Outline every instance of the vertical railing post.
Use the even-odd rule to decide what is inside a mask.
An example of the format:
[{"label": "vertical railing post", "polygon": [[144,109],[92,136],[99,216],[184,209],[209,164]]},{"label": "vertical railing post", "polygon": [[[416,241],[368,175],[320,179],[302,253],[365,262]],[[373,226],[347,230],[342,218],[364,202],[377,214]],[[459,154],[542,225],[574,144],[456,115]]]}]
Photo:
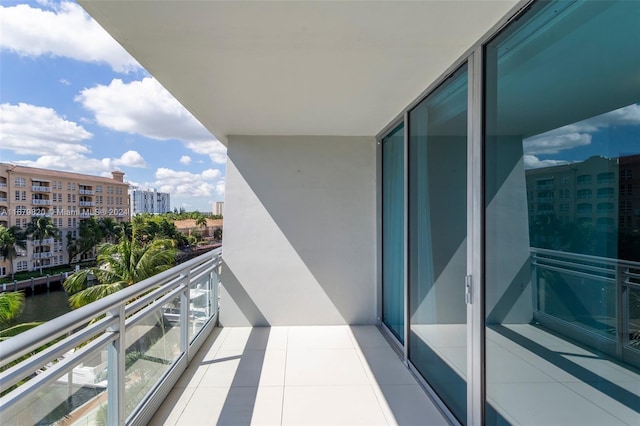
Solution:
[{"label": "vertical railing post", "polygon": [[538,269],[536,264],[537,254],[532,252],[530,255],[531,271],[532,291],[533,300],[532,298],[533,304],[533,308],[534,312],[540,312],[540,301],[539,278]]},{"label": "vertical railing post", "polygon": [[126,335],[125,320],[125,309],[123,304],[112,310],[108,311],[107,316],[118,316],[118,323],[108,328],[107,331],[116,333],[117,338],[108,345],[107,350],[107,355],[108,369],[107,374],[108,378],[107,389],[108,394],[107,417],[107,425],[124,425],[125,420],[124,416],[125,386],[125,356],[126,346],[125,339]]},{"label": "vertical railing post", "polygon": [[623,285],[624,280],[623,267],[619,262],[616,262],[615,269],[615,282],[616,290],[615,288],[616,306],[616,356],[620,359],[622,359],[624,345],[625,329],[627,324],[624,306],[625,288]]},{"label": "vertical railing post", "polygon": [[186,283],[186,288],[180,294],[180,348],[183,353],[185,353],[187,360],[189,360],[189,324],[190,294],[191,272],[190,269],[185,277]]}]

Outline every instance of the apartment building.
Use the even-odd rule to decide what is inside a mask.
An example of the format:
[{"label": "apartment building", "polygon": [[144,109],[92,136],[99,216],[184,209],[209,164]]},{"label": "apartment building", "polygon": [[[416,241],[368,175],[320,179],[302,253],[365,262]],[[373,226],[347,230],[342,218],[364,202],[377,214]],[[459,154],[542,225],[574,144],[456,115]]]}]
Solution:
[{"label": "apartment building", "polygon": [[132,211],[131,212],[132,216],[143,213],[149,213],[153,214],[171,212],[170,199],[170,193],[159,192],[155,189],[142,190],[137,188],[132,188],[129,192],[130,194]]},{"label": "apartment building", "polygon": [[[526,170],[527,203],[532,247],[552,249],[566,249],[566,244],[563,240],[564,230],[578,225],[583,233],[587,233],[592,244],[574,248],[583,254],[619,258],[636,261],[640,260],[640,253],[635,246],[627,244],[640,232],[640,193],[639,189],[640,173],[640,156],[633,155],[611,158],[600,156],[593,156],[583,161]],[[620,236],[617,240],[611,237],[612,233]]]},{"label": "apartment building", "polygon": [[224,202],[214,202],[212,206],[212,212],[214,215],[218,215],[223,216],[224,208]]},{"label": "apartment building", "polygon": [[[66,248],[68,231],[74,237],[78,236],[79,223],[83,220],[91,217],[111,217],[119,222],[128,220],[129,216],[128,184],[124,182],[124,172],[114,171],[111,178],[0,163],[0,225],[8,227],[15,226],[26,228],[33,216],[43,216],[50,217],[53,224],[62,232],[59,238],[28,242],[26,251],[20,251],[18,256],[13,260],[13,272],[34,270],[39,268],[66,264],[70,261]],[[12,272],[7,260],[0,263],[0,276]]]}]

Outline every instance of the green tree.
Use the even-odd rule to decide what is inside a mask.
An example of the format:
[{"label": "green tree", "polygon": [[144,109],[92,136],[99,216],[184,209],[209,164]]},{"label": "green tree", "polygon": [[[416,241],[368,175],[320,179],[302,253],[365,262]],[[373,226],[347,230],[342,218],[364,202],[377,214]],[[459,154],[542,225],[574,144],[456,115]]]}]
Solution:
[{"label": "green tree", "polygon": [[121,228],[117,222],[113,218],[109,217],[103,217],[97,220],[104,240],[111,243],[115,241],[119,237],[121,233]]},{"label": "green tree", "polygon": [[[176,252],[173,240],[159,239],[146,243],[141,243],[136,237],[129,238],[121,237],[118,244],[104,244],[99,247],[97,261],[98,267],[85,269],[70,275],[64,283],[65,290],[70,294],[69,303],[72,308],[80,307],[104,297],[170,268],[174,265]],[[95,284],[90,281],[95,279]]]},{"label": "green tree", "polygon": [[17,255],[17,247],[26,250],[26,236],[19,226],[13,226],[9,228],[2,226],[0,228],[0,254],[4,260],[8,260],[11,270],[12,279],[14,278],[13,261]]},{"label": "green tree", "polygon": [[80,238],[77,240],[80,256],[93,251],[98,244],[103,240],[103,234],[99,222],[93,217],[80,221],[78,232]]},{"label": "green tree", "polygon": [[24,293],[20,291],[8,292],[0,293],[0,326],[5,326],[18,317],[22,313],[24,306]]},{"label": "green tree", "polygon": [[[34,216],[29,224],[27,224],[26,233],[31,236],[32,241],[38,241],[41,247],[43,240],[50,238],[57,238],[60,233],[59,229],[54,225],[50,217],[42,216]],[[40,267],[40,272],[42,275],[42,263],[39,258],[38,263]]]}]

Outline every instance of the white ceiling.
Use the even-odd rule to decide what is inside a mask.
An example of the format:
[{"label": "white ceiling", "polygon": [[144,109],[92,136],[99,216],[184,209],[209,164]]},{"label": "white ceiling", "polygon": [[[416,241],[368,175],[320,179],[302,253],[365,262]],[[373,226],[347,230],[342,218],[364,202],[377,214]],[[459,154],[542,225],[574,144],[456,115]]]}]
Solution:
[{"label": "white ceiling", "polygon": [[474,0],[420,1],[171,1],[79,0],[84,8],[221,141],[226,142],[226,135],[375,135],[516,4],[517,0],[489,1]]}]

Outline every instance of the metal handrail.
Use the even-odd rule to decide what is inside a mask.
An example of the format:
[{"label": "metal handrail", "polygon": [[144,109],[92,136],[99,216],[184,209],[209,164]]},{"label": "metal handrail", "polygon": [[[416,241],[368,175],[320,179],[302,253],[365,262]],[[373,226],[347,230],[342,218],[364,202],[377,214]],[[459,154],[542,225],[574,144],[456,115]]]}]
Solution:
[{"label": "metal handrail", "polygon": [[[606,283],[615,291],[615,355],[622,358],[624,350],[630,350],[628,346],[630,317],[627,298],[631,289],[640,289],[640,262],[554,250],[535,248],[531,247],[531,264],[535,269],[547,270],[593,280],[597,282]],[[538,273],[534,271],[534,294],[537,294],[538,278]],[[537,312],[537,304],[533,303]],[[543,314],[554,316],[545,312]]]},{"label": "metal handrail", "polygon": [[[107,370],[111,376],[107,383],[107,394],[109,398],[109,424],[124,424],[124,410],[114,408],[113,405],[123,407],[124,397],[122,388],[125,358],[124,335],[141,320],[152,315],[163,306],[178,297],[188,303],[180,303],[181,321],[179,330],[181,334],[180,357],[187,353],[189,344],[189,328],[188,319],[190,314],[189,293],[193,285],[200,284],[203,279],[208,280],[210,295],[215,301],[207,321],[213,320],[217,313],[217,269],[221,264],[221,248],[202,255],[83,307],[79,308],[23,333],[0,342],[0,367],[19,361],[22,357],[47,344],[54,343],[50,347],[23,360],[0,373],[0,392],[4,392],[39,369],[53,362],[53,366],[9,392],[0,399],[0,411],[10,410],[26,398],[32,396],[44,386],[55,381],[64,372],[71,372],[78,363],[88,360],[106,346],[109,353]],[[86,342],[90,343],[70,356],[62,357],[62,355]],[[162,380],[158,379],[148,396],[161,384]],[[95,319],[103,316],[103,320],[90,324]]]}]

